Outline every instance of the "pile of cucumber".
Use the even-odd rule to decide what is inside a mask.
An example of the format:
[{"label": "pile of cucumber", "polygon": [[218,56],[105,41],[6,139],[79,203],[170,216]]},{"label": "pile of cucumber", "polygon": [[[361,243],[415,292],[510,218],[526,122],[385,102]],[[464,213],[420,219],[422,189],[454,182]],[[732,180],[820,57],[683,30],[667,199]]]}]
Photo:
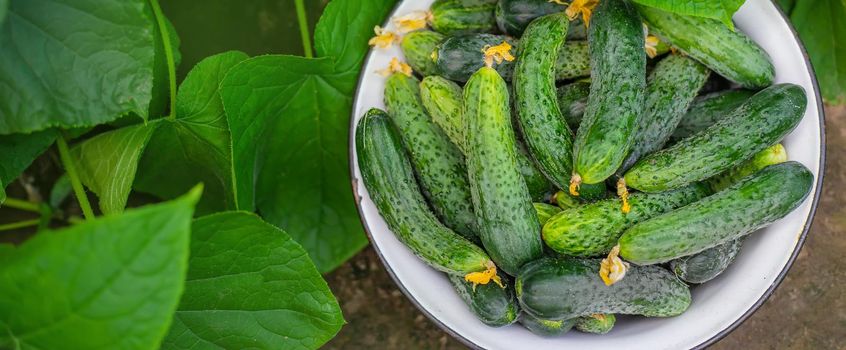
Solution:
[{"label": "pile of cucumber", "polygon": [[558,335],[573,329],[602,335],[612,329],[616,314],[668,317],[682,314],[691,304],[690,286],[707,282],[725,271],[738,254],[747,235],[787,215],[805,201],[815,181],[811,172],[800,163],[789,161],[780,141],[798,125],[806,110],[807,98],[802,86],[773,83],[774,68],[767,54],[743,33],[729,29],[719,21],[678,15],[620,0],[600,0],[588,18],[548,0],[438,0],[432,5],[428,28],[404,34],[400,46],[414,74],[395,72],[386,78],[384,100],[387,111],[373,109],[360,119],[355,136],[358,162],[365,185],[378,210],[396,236],[427,264],[446,273],[460,296],[483,323],[498,328],[518,321],[537,335]]}]

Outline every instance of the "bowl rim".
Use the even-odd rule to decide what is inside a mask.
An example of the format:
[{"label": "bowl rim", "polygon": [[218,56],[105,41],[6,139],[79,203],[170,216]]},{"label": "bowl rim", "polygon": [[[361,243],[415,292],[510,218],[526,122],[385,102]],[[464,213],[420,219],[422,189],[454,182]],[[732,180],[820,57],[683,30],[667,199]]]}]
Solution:
[{"label": "bowl rim", "polygon": [[[761,307],[770,297],[782,282],[793,265],[803,247],[814,218],[821,196],[825,173],[826,153],[825,116],[824,107],[816,74],[805,47],[792,23],[774,0],[769,3],[775,7],[782,20],[789,28],[801,51],[806,67],[811,74],[810,78],[816,98],[819,122],[820,144],[819,171],[816,187],[810,210],[803,226],[802,232],[786,264],[767,289],[753,305],[731,324],[708,339],[691,349],[705,349],[722,339],[735,330]],[[388,264],[379,247],[372,243],[374,239],[369,225],[362,210],[359,193],[357,193],[357,184],[359,180],[355,174],[355,153],[353,149],[355,141],[356,115],[356,107],[359,101],[357,92],[352,101],[350,116],[350,131],[348,135],[348,156],[352,191],[354,196],[356,208],[363,228],[377,255],[391,278],[408,300],[431,321],[448,334],[470,348],[475,349],[484,349],[463,336],[457,331],[446,325],[428,311],[406,288],[400,281],[392,267]],[[391,18],[405,1],[399,0],[388,13],[387,17],[382,23],[383,27],[387,26]],[[362,67],[367,63],[375,51],[371,48],[361,62]],[[356,93],[366,75],[361,73],[356,81]]]}]

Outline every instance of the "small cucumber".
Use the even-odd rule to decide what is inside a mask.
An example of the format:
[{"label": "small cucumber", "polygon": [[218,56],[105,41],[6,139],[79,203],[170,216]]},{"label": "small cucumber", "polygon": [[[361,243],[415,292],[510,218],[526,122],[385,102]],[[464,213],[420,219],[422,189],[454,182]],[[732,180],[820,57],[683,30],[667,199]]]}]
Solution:
[{"label": "small cucumber", "polygon": [[621,202],[618,198],[608,199],[565,210],[549,219],[543,227],[542,234],[544,242],[553,250],[566,255],[578,257],[591,257],[606,254],[611,250],[625,230],[637,223],[694,202],[710,194],[708,186],[699,184],[695,184],[676,190],[656,194],[636,193],[629,197],[631,209],[627,215],[620,211]]},{"label": "small cucumber", "polygon": [[631,266],[623,279],[607,287],[599,275],[600,259],[543,258],[525,265],[518,275],[515,287],[517,297],[524,312],[541,319],[558,320],[570,319],[599,313],[632,314],[653,317],[666,317],[678,315],[687,309],[691,301],[691,295],[687,286],[676,278],[674,274],[661,267],[655,266]]},{"label": "small cucumber", "polygon": [[578,331],[585,333],[598,334],[606,334],[612,329],[616,321],[616,317],[612,314],[594,314],[596,315],[587,316],[578,318],[575,327]]},{"label": "small cucumber", "polygon": [[650,31],[691,57],[701,62],[717,73],[747,88],[762,88],[772,84],[775,71],[768,55],[764,50],[748,37],[739,31],[730,28],[718,20],[707,18],[681,15],[663,11],[654,7],[637,6]]},{"label": "small cucumber", "polygon": [[461,275],[487,270],[492,262],[486,253],[480,248],[443,225],[431,212],[418,187],[412,167],[399,138],[385,113],[373,108],[359,121],[356,133],[356,150],[363,181],[380,214],[397,237],[401,241],[426,263],[439,270],[447,273]]},{"label": "small cucumber", "polygon": [[738,239],[785,216],[801,204],[811,191],[814,179],[810,171],[798,162],[786,162],[768,167],[747,177],[722,191],[689,205],[671,212],[639,223],[628,229],[619,240],[620,256],[626,260],[639,265],[661,263],[677,258],[694,254],[726,242]]},{"label": "small cucumber", "polygon": [[462,6],[462,0],[436,0],[430,7],[431,16],[430,25],[434,31],[447,35],[451,35],[467,33],[477,33],[492,32],[496,31],[496,20],[494,14],[495,4],[490,3],[484,4],[478,4],[474,6]]},{"label": "small cucumber", "polygon": [[690,183],[706,179],[738,165],[755,154],[778,142],[798,124],[806,110],[807,100],[804,89],[800,86],[792,84],[776,84],[757,93],[728,115],[707,129],[670,147],[643,158],[634,165],[624,176],[627,186],[646,192],[658,192],[680,187]]},{"label": "small cucumber", "polygon": [[545,203],[539,203],[535,202],[533,205],[536,211],[539,223],[542,226],[553,216],[561,212],[561,208],[557,207],[557,206]]},{"label": "small cucumber", "polygon": [[713,279],[723,272],[734,260],[740,251],[744,239],[740,238],[705,250],[693,255],[673,260],[670,263],[670,267],[675,274],[682,280],[689,283],[698,284],[704,283]]},{"label": "small cucumber", "polygon": [[560,320],[548,320],[536,318],[523,312],[523,314],[521,314],[519,322],[532,333],[542,336],[549,337],[560,335],[568,332],[578,321],[578,319]]},{"label": "small cucumber", "polygon": [[728,115],[735,109],[744,103],[750,97],[755,94],[753,91],[736,89],[737,90],[727,90],[715,92],[698,97],[694,100],[686,114],[682,117],[671,138],[671,142],[675,143],[708,128],[719,120]]},{"label": "small cucumber", "polygon": [[[495,12],[497,25],[502,32],[513,36],[521,36],[528,25],[535,19],[550,14],[562,12],[566,10],[566,6],[547,0],[499,0]],[[587,34],[583,21],[579,18],[570,22],[567,38],[569,40],[586,40]]]},{"label": "small cucumber", "polygon": [[770,165],[782,163],[787,161],[787,154],[785,148],[780,144],[776,144],[758,153],[750,159],[740,165],[721,174],[713,178],[709,179],[709,183],[714,192],[720,191],[728,187],[746,177]]},{"label": "small cucumber", "polygon": [[409,154],[424,194],[443,223],[468,239],[475,239],[475,216],[472,209],[470,192],[464,160],[460,151],[449,139],[441,128],[434,124],[422,105],[417,79],[400,73],[395,73],[388,78],[386,82],[384,101],[391,119],[396,127]]},{"label": "small cucumber", "polygon": [[634,140],[630,151],[617,173],[621,175],[643,156],[654,152],[662,148],[673,132],[698,92],[706,81],[710,73],[706,67],[687,57],[673,54],[662,59],[648,77],[644,105],[644,110],[633,136]]},{"label": "small cucumber", "polygon": [[464,277],[453,275],[448,275],[449,280],[461,298],[465,302],[476,317],[485,324],[492,327],[502,327],[513,323],[518,319],[519,311],[514,293],[507,276],[499,274],[502,283],[506,285],[505,289],[493,283],[483,285],[479,285],[474,287],[472,283],[465,281]]},{"label": "small cucumber", "polygon": [[574,145],[574,167],[572,184],[595,184],[603,181],[610,176],[620,167],[634,140],[632,135],[644,108],[644,101],[646,58],[642,23],[633,5],[624,0],[603,0],[597,6],[592,18],[588,36],[591,65],[591,89],[586,108]]},{"label": "small cucumber", "polygon": [[561,112],[571,130],[577,130],[583,116],[587,101],[590,89],[590,82],[575,82],[570,84],[564,85],[558,88],[558,101]]},{"label": "small cucumber", "polygon": [[438,70],[436,63],[431,58],[431,54],[435,49],[439,43],[445,39],[444,35],[433,31],[425,30],[419,30],[406,34],[403,38],[400,46],[407,61],[414,71],[421,75],[426,76],[437,74]]},{"label": "small cucumber", "polygon": [[537,215],[531,203],[531,197],[518,168],[514,133],[512,129],[507,84],[493,68],[483,67],[468,80],[464,90],[464,108],[466,148],[466,161],[474,209],[478,219],[479,235],[484,246],[498,266],[505,272],[513,275],[522,265],[541,256],[543,252]]},{"label": "small cucumber", "polygon": [[551,198],[550,202],[558,206],[560,209],[565,210],[577,207],[583,203],[565,191],[557,191]]}]

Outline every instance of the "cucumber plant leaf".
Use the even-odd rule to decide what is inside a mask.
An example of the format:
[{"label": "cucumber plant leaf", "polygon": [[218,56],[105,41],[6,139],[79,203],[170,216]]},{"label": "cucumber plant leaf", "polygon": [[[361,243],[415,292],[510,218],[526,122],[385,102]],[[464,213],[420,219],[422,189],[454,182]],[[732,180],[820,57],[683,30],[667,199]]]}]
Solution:
[{"label": "cucumber plant leaf", "polygon": [[70,127],[91,126],[116,119],[131,111],[146,120],[153,85],[154,41],[153,18],[146,13],[147,0],[11,0],[5,22],[0,27],[0,45],[4,53],[0,56],[0,78],[4,86],[0,91],[0,134],[39,131],[53,126]]},{"label": "cucumber plant leaf", "polygon": [[141,124],[128,126],[100,134],[82,142],[71,149],[71,155],[75,160],[77,169],[82,183],[98,196],[100,210],[105,214],[118,213],[124,210],[135,177],[139,160],[144,149],[152,134],[161,123],[161,119],[145,125]]},{"label": "cucumber plant leaf", "polygon": [[[0,183],[4,184],[0,188],[3,189],[14,180],[40,155],[53,143],[58,134],[53,130],[46,130],[30,134],[17,134],[7,135],[0,137]],[[0,199],[0,203],[4,202]]]},{"label": "cucumber plant leaf", "polygon": [[8,4],[9,0],[0,0],[0,25],[2,25],[5,19],[8,9]]},{"label": "cucumber plant leaf", "polygon": [[131,210],[122,214],[103,217],[56,231],[43,231],[16,248],[3,247],[0,259],[0,323],[0,349],[150,349],[156,347],[168,328],[182,292],[188,261],[190,228],[193,207],[201,192],[201,188],[195,188],[189,194],[173,201]]},{"label": "cucumber plant leaf", "polygon": [[790,14],[790,18],[810,56],[824,99],[831,104],[846,104],[846,19],[846,0],[817,0],[815,1],[797,1]]},{"label": "cucumber plant leaf", "polygon": [[161,124],[152,137],[142,157],[137,178],[134,187],[138,190],[156,195],[164,199],[174,198],[200,182],[205,184],[204,196],[197,206],[197,215],[235,208],[234,189],[232,173],[230,135],[218,89],[221,80],[232,67],[248,58],[246,53],[232,51],[208,57],[197,64],[188,74],[178,89],[175,120],[161,120]]},{"label": "cucumber plant leaf", "polygon": [[368,49],[367,42],[375,25],[382,21],[393,5],[393,0],[333,0],[327,5],[315,31],[315,41],[319,57],[312,59],[282,55],[261,56],[242,62],[230,71],[221,84],[221,94],[232,136],[234,178],[239,209],[259,212],[267,221],[285,230],[305,248],[321,272],[331,271],[367,244],[359,221],[350,184],[348,154],[348,132],[351,104],[361,64]]},{"label": "cucumber plant leaf", "polygon": [[263,221],[255,214],[244,212],[223,212],[196,219],[192,226],[189,267],[183,295],[176,312],[169,332],[162,343],[162,349],[189,349],[203,343],[207,348],[228,349],[315,349],[333,337],[344,323],[338,303],[304,250],[283,231]]},{"label": "cucumber plant leaf", "polygon": [[732,21],[732,16],[743,4],[746,0],[632,0],[635,2],[647,6],[655,7],[670,12],[685,15],[710,18],[720,20],[729,27],[733,29],[734,25]]}]

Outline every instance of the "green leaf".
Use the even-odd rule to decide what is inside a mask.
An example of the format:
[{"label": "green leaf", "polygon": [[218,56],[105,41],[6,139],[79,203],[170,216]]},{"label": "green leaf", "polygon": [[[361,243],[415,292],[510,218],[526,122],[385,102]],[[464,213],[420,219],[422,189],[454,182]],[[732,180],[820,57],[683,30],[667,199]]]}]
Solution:
[{"label": "green leaf", "polygon": [[796,1],[797,0],[777,0],[776,2],[779,6],[783,12],[789,16],[791,13],[795,5]]},{"label": "green leaf", "polygon": [[348,155],[348,135],[351,100],[373,26],[381,22],[393,5],[393,1],[335,0],[328,4],[315,30],[317,52],[321,57],[314,59],[282,55],[257,57],[243,62],[232,69],[221,84],[221,94],[232,134],[234,174],[239,209],[256,210],[269,222],[284,229],[305,248],[321,272],[331,271],[366,245],[350,186]]},{"label": "green leaf", "polygon": [[30,134],[19,134],[5,135],[0,138],[0,183],[4,184],[1,188],[18,178],[25,169],[54,142],[57,135],[54,130],[47,130]]},{"label": "green leaf", "polygon": [[42,232],[15,249],[2,248],[0,269],[0,327],[0,349],[151,349],[158,345],[168,328],[182,292],[188,259],[190,228],[193,207],[202,189],[197,188],[178,200],[128,211],[124,214],[103,217],[61,230]]},{"label": "green leaf", "polygon": [[236,208],[232,175],[230,135],[222,103],[218,91],[219,84],[227,72],[238,63],[248,58],[243,52],[231,51],[206,58],[193,68],[178,89],[176,120],[164,120],[153,136],[141,159],[140,169],[134,188],[166,199],[175,197],[200,182],[205,184],[204,195],[197,207],[197,215]]},{"label": "green leaf", "polygon": [[192,229],[189,269],[184,292],[169,333],[162,343],[162,349],[194,349],[198,347],[212,349],[315,349],[333,337],[344,323],[338,303],[303,249],[284,232],[262,220],[253,214],[244,212],[226,212],[195,219]]},{"label": "green leaf", "polygon": [[100,134],[84,141],[71,149],[71,154],[76,162],[81,182],[99,197],[99,208],[105,214],[118,213],[124,210],[134,180],[140,157],[153,131],[161,124],[160,120],[145,125],[141,124],[125,127]]},{"label": "green leaf", "polygon": [[8,0],[0,0],[0,25],[2,25],[5,19],[8,9]]},{"label": "green leaf", "polygon": [[816,0],[814,1],[797,1],[791,15],[791,21],[799,34],[810,56],[823,96],[827,103],[834,104],[846,104],[846,0]]},{"label": "green leaf", "polygon": [[685,15],[709,18],[720,20],[733,30],[734,26],[732,20],[732,16],[743,4],[746,0],[632,0],[635,2],[644,5],[658,8],[666,11]]},{"label": "green leaf", "polygon": [[154,42],[154,21],[146,12],[147,0],[12,0],[5,21],[0,29],[0,45],[4,53],[0,56],[0,134],[37,131],[53,126],[70,127],[91,126],[113,120],[132,111],[146,120],[153,82]]}]

